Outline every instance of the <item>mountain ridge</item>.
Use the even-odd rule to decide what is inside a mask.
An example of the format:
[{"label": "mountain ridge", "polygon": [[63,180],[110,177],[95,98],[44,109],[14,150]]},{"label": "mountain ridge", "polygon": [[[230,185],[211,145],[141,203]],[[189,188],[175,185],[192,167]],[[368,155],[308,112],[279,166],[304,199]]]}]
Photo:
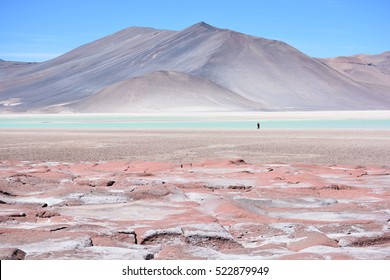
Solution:
[{"label": "mountain ridge", "polygon": [[390,51],[389,51],[374,55],[362,54],[358,54],[350,56],[342,56],[331,58],[320,58],[318,59],[331,67],[357,81],[365,84],[369,84],[379,86],[390,87]]},{"label": "mountain ridge", "polygon": [[[122,102],[111,102],[112,106],[103,108],[108,112],[130,112],[156,110],[154,101],[150,97],[154,96],[155,100],[164,100],[169,91],[176,92],[176,96],[171,96],[171,104],[180,104],[180,108],[167,104],[163,106],[185,111],[195,107],[202,112],[206,103],[207,110],[329,110],[390,109],[390,95],[386,83],[368,83],[340,69],[338,61],[312,58],[282,41],[266,39],[212,26],[203,21],[179,31],[163,30],[145,27],[129,27],[79,47],[51,60],[42,63],[21,65],[7,65],[2,60],[0,65],[0,112],[49,112],[55,108],[54,112],[99,112],[103,110],[100,104],[104,95],[113,100],[126,99],[125,85],[132,85],[131,94],[143,107]],[[388,73],[371,73],[366,72],[365,76],[374,75],[381,81],[387,78]],[[186,104],[182,98],[183,92],[193,101],[200,104]],[[11,104],[6,100],[18,100],[17,105],[7,106],[1,104]],[[188,77],[187,89],[181,81],[184,77]],[[168,79],[161,76],[162,72],[171,73]],[[203,100],[216,100],[214,108],[210,103]],[[196,82],[204,91],[200,92],[196,87]],[[159,87],[165,89],[165,93],[157,91]],[[145,96],[149,96],[149,102],[145,102]],[[192,99],[194,93],[200,98]],[[146,77],[141,83],[139,77]],[[217,104],[225,104],[225,109]]]}]

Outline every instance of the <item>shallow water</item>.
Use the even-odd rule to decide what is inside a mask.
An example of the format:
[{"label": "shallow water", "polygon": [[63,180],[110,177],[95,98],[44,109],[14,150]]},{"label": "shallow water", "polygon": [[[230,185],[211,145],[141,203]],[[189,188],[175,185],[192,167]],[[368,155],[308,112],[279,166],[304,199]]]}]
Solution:
[{"label": "shallow water", "polygon": [[84,116],[76,115],[71,115],[67,116],[61,115],[57,116],[55,115],[23,116],[20,115],[16,116],[0,116],[0,128],[17,129],[120,129],[218,129],[257,129],[257,123],[260,123],[262,129],[390,129],[390,119],[353,119],[343,120],[339,119],[325,120],[306,120],[298,119],[290,120],[280,119],[276,120],[248,119],[242,119],[233,117],[220,119],[212,119],[205,117],[177,116],[141,116],[89,115]]}]

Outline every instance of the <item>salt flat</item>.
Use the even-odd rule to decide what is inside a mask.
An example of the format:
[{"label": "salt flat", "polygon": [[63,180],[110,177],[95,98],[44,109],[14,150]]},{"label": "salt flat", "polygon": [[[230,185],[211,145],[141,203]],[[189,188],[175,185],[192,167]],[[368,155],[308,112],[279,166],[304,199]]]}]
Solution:
[{"label": "salt flat", "polygon": [[242,160],[209,160],[182,164],[154,162],[106,161],[83,163],[50,163],[39,161],[0,161],[0,252],[14,252],[16,248],[23,252],[17,255],[30,259],[252,259],[390,259],[390,225],[389,198],[390,168],[382,166],[362,166],[302,164],[249,164]]}]

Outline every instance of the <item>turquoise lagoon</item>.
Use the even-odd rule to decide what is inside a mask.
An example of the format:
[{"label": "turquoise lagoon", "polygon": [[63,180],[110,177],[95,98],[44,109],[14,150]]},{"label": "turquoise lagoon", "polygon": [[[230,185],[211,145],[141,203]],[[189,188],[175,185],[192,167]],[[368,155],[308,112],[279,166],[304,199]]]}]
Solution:
[{"label": "turquoise lagoon", "polygon": [[390,129],[390,119],[337,119],[323,120],[299,119],[289,120],[283,119],[269,120],[260,118],[245,119],[232,117],[216,118],[189,116],[144,116],[122,115],[14,115],[0,116],[0,129],[208,129],[212,130],[219,129],[238,129],[253,130],[257,129],[257,123],[261,123],[261,129],[278,129],[282,130],[299,129],[377,129]]}]

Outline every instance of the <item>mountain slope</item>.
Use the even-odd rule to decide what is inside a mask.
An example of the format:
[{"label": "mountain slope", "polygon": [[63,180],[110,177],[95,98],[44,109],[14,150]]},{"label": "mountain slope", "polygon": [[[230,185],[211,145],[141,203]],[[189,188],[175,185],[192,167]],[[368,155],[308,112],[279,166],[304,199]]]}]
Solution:
[{"label": "mountain slope", "polygon": [[[335,109],[364,109],[382,107],[381,101],[383,97],[382,92],[374,93],[366,87],[343,75],[320,62],[302,53],[283,42],[253,37],[229,31],[228,38],[207,64],[197,71],[193,73],[211,80],[247,98],[264,104],[267,108],[277,110],[312,110]],[[385,96],[389,103],[389,96]]]},{"label": "mountain slope", "polygon": [[319,59],[331,67],[345,74],[356,81],[367,84],[372,85],[378,85],[390,88],[390,51],[381,54],[373,55],[363,55],[365,54],[351,56],[347,57],[346,56],[333,58]]},{"label": "mountain slope", "polygon": [[[381,84],[371,84],[332,68],[332,64],[308,56],[283,42],[254,37],[229,30],[216,28],[202,22],[180,31],[159,30],[150,28],[131,27],[80,47],[61,56],[43,63],[7,66],[2,61],[0,67],[0,112],[50,111],[99,112],[121,112],[165,110],[226,110],[332,110],[359,109],[390,109],[390,95],[388,89]],[[109,101],[110,106],[103,106]]]},{"label": "mountain slope", "polygon": [[[158,112],[167,111],[182,111],[184,107],[188,111],[224,111],[262,110],[261,105],[246,99],[205,79],[179,72],[165,71],[158,71],[142,76],[123,81],[107,87],[100,92],[71,106],[75,111],[92,112],[112,112],[112,107],[117,112],[133,112],[154,111]],[[138,94],[142,91],[142,95]]]}]

